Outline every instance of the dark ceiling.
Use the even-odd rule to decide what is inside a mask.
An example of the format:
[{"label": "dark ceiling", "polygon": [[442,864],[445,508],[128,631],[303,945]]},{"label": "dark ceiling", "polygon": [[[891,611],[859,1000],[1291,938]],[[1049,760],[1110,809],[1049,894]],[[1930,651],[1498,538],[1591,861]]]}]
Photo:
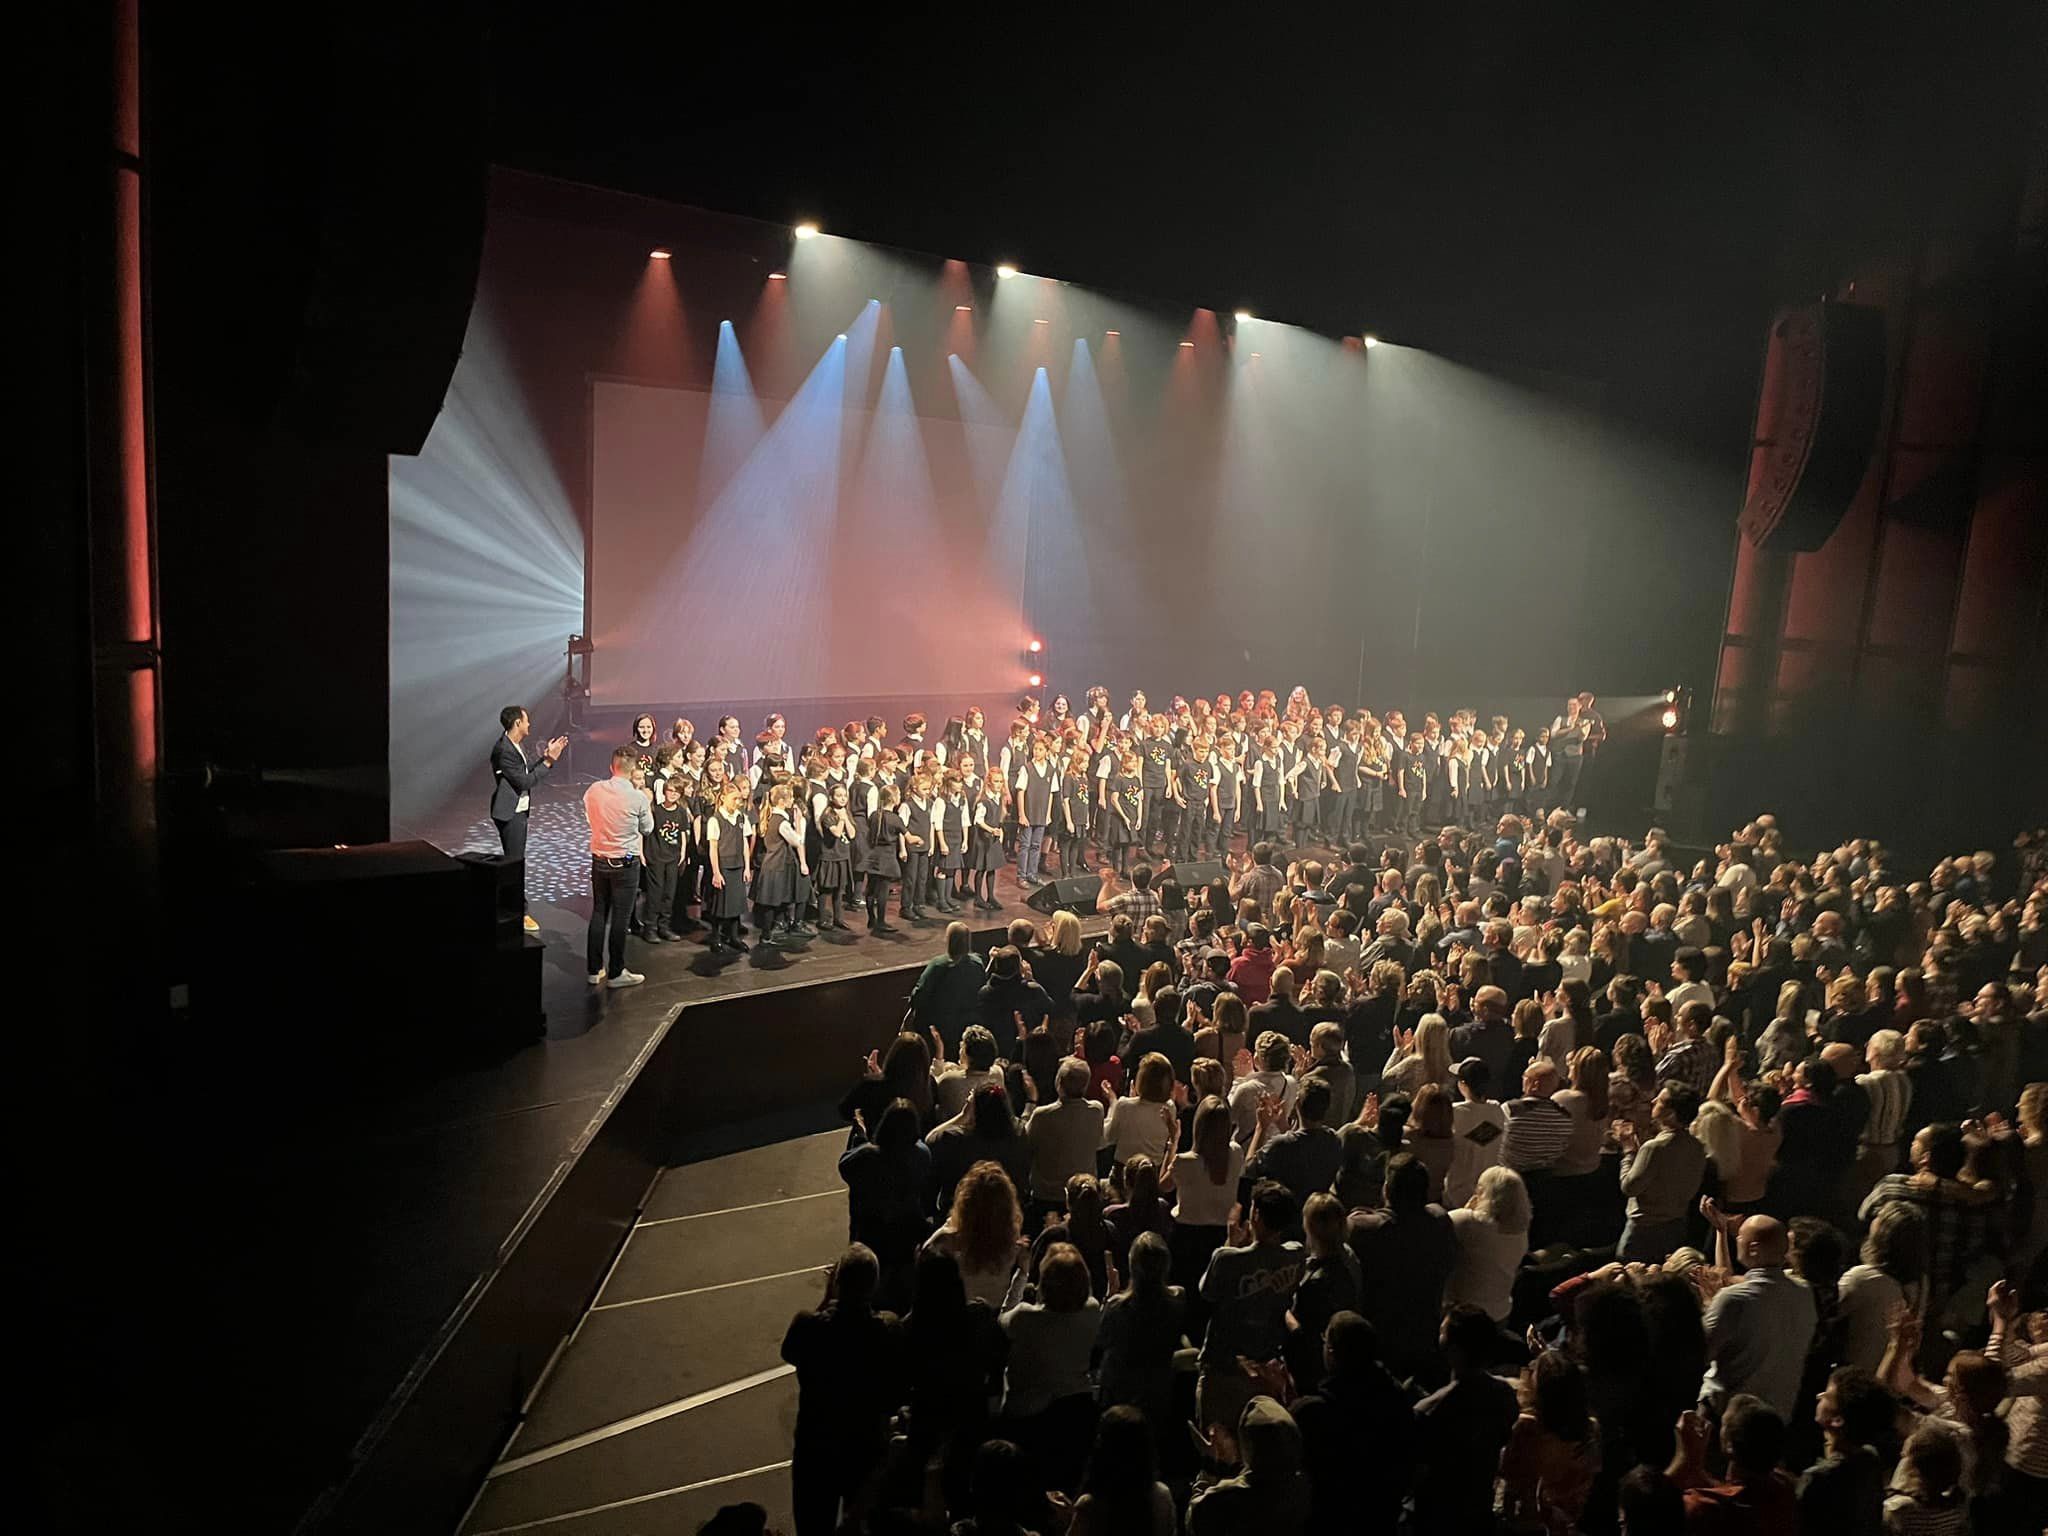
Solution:
[{"label": "dark ceiling", "polygon": [[910,7],[667,7],[509,5],[492,13],[495,156],[507,164],[778,221],[814,216],[833,232],[1216,309],[1247,305],[1265,317],[1610,380],[1659,380],[1666,411],[1746,409],[1764,320],[1775,299],[1818,291],[1850,263],[1930,226],[1997,229],[2012,206],[2042,78],[2041,5],[1803,5],[1685,10],[1658,5]]}]

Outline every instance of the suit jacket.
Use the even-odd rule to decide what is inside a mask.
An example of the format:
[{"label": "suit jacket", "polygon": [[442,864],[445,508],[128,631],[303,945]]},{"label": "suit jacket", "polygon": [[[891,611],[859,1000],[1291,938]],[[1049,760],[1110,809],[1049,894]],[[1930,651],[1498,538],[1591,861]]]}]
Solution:
[{"label": "suit jacket", "polygon": [[533,792],[553,766],[543,755],[528,761],[509,737],[501,733],[492,750],[491,763],[494,780],[490,812],[492,820],[508,821],[517,814],[519,798]]}]

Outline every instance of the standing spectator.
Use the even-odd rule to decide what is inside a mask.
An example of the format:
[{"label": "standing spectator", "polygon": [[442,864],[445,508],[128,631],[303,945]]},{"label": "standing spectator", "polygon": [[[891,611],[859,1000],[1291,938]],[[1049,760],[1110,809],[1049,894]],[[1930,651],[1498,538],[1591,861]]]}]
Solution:
[{"label": "standing spectator", "polygon": [[1072,1055],[1062,1061],[1056,1077],[1056,1101],[1036,1107],[1025,1121],[1025,1137],[1030,1149],[1029,1195],[1032,1213],[1042,1216],[1045,1211],[1063,1206],[1068,1179],[1077,1174],[1094,1174],[1103,1137],[1103,1107],[1089,1094],[1090,1074],[1086,1061]]},{"label": "standing spectator", "polygon": [[[911,991],[911,1010],[918,1024],[937,1033],[945,1055],[958,1051],[964,1030],[980,1018],[980,995],[985,981],[984,962],[971,950],[972,932],[965,922],[949,922],[945,934],[945,953],[928,961]],[[957,1104],[945,1113],[957,1112]]]},{"label": "standing spectator", "polygon": [[1566,1533],[1577,1530],[1601,1464],[1597,1428],[1590,1411],[1586,1376],[1578,1364],[1561,1350],[1546,1350],[1537,1355],[1521,1375],[1520,1411],[1501,1461],[1502,1503],[1508,1529]]},{"label": "standing spectator", "polygon": [[1020,1302],[1002,1313],[1002,1327],[1010,1343],[1001,1412],[1018,1443],[1036,1460],[1047,1487],[1070,1490],[1076,1486],[1081,1464],[1094,1431],[1095,1405],[1089,1373],[1100,1321],[1100,1307],[1091,1291],[1090,1268],[1080,1251],[1070,1243],[1056,1242],[1049,1247],[1038,1270],[1037,1300]]},{"label": "standing spectator", "polygon": [[1357,1074],[1343,1055],[1344,1041],[1341,1024],[1329,1021],[1315,1023],[1311,1030],[1305,1077],[1313,1077],[1328,1084],[1331,1090],[1329,1120],[1334,1123],[1347,1123],[1362,1102],[1356,1092]]},{"label": "standing spectator", "polygon": [[1456,1063],[1452,1072],[1461,1098],[1453,1107],[1453,1158],[1444,1180],[1444,1204],[1451,1209],[1462,1205],[1471,1198],[1481,1171],[1499,1164],[1507,1123],[1506,1110],[1490,1097],[1490,1076],[1485,1061],[1475,1056]]},{"label": "standing spectator", "polygon": [[1101,1146],[1111,1149],[1113,1165],[1119,1166],[1140,1155],[1162,1165],[1178,1143],[1178,1121],[1173,1099],[1175,1081],[1172,1065],[1164,1055],[1154,1052],[1139,1060],[1130,1095],[1118,1098],[1110,1108],[1101,1128]]},{"label": "standing spectator", "polygon": [[1520,1412],[1515,1389],[1489,1372],[1499,1340],[1495,1322],[1475,1306],[1454,1306],[1443,1317],[1439,1342],[1452,1374],[1448,1384],[1424,1398],[1414,1409],[1419,1428],[1413,1529],[1420,1536],[1461,1536],[1491,1528],[1496,1474]]},{"label": "standing spectator", "polygon": [[[1358,1312],[1342,1311],[1330,1319],[1323,1338],[1323,1370],[1315,1392],[1296,1401],[1292,1410],[1301,1434],[1304,1462],[1315,1500],[1311,1528],[1319,1532],[1352,1531],[1361,1536],[1395,1536],[1415,1460],[1419,1424],[1413,1412],[1414,1391],[1395,1379],[1382,1361],[1377,1330]],[[1359,1468],[1373,1466],[1372,1476],[1359,1477]]]},{"label": "standing spectator", "polygon": [[1302,1245],[1288,1236],[1298,1227],[1299,1206],[1284,1187],[1270,1182],[1253,1187],[1249,1225],[1232,1231],[1232,1241],[1213,1253],[1200,1285],[1200,1296],[1212,1310],[1201,1351],[1197,1391],[1199,1424],[1226,1427],[1236,1421],[1253,1389],[1238,1361],[1271,1362],[1281,1358],[1289,1300],[1300,1277],[1304,1257]]},{"label": "standing spectator", "polygon": [[[1704,1098],[1720,1066],[1720,1057],[1705,1037],[1712,1020],[1711,1004],[1691,1002],[1674,1010],[1676,1019],[1675,1034],[1669,1038],[1657,1061],[1656,1076],[1661,1083],[1679,1082],[1692,1089],[1696,1098]],[[1651,1041],[1653,1048],[1660,1044],[1653,1029]]]},{"label": "standing spectator", "polygon": [[1165,1057],[1172,1067],[1175,1083],[1188,1084],[1193,1062],[1197,1054],[1193,1034],[1183,1020],[1179,995],[1175,989],[1167,988],[1153,996],[1154,1022],[1136,1029],[1120,1054],[1129,1060],[1142,1061],[1146,1055],[1156,1053]]},{"label": "standing spectator", "polygon": [[1198,1285],[1212,1255],[1226,1240],[1245,1163],[1245,1150],[1234,1136],[1229,1108],[1222,1098],[1208,1095],[1199,1102],[1194,1118],[1190,1150],[1178,1153],[1172,1161],[1172,1184],[1176,1197],[1172,1241],[1176,1283]]},{"label": "standing spectator", "polygon": [[1132,1241],[1124,1288],[1103,1303],[1099,1334],[1098,1402],[1106,1409],[1121,1405],[1135,1405],[1161,1432],[1171,1420],[1175,1376],[1174,1361],[1182,1340],[1187,1310],[1183,1288],[1169,1283],[1172,1257],[1168,1239],[1149,1231]]},{"label": "standing spectator", "polygon": [[1914,1173],[1889,1175],[1877,1182],[1857,1213],[1862,1220],[1871,1222],[1886,1203],[1901,1202],[1917,1207],[1926,1223],[1928,1247],[1927,1296],[1928,1316],[1938,1319],[1960,1294],[1973,1262],[1986,1252],[1993,1238],[1996,1204],[1990,1191],[1963,1181],[1969,1153],[1961,1126],[1948,1123],[1927,1126],[1913,1139],[1911,1156]]},{"label": "standing spectator", "polygon": [[1229,982],[1248,1007],[1267,1002],[1271,991],[1271,979],[1277,963],[1277,954],[1273,947],[1271,930],[1261,923],[1253,923],[1246,932],[1246,948],[1232,961],[1227,974]]},{"label": "standing spectator", "polygon": [[1912,1081],[1904,1070],[1905,1037],[1896,1029],[1878,1029],[1869,1040],[1864,1057],[1871,1070],[1855,1078],[1869,1102],[1869,1114],[1861,1135],[1857,1161],[1858,1201],[1883,1177],[1898,1170],[1902,1149],[1902,1138],[1912,1099]]},{"label": "standing spectator", "polygon": [[1526,1176],[1547,1176],[1570,1143],[1574,1124],[1569,1110],[1554,1101],[1562,1082],[1556,1065],[1544,1057],[1531,1060],[1521,1079],[1522,1096],[1506,1104],[1507,1123],[1500,1163]]},{"label": "standing spectator", "polygon": [[1430,1377],[1436,1370],[1433,1329],[1442,1316],[1444,1291],[1458,1254],[1457,1236],[1447,1213],[1428,1201],[1428,1173],[1412,1156],[1397,1153],[1387,1161],[1384,1210],[1353,1210],[1348,1219],[1348,1239],[1359,1259],[1363,1291],[1360,1310],[1378,1332],[1389,1368],[1402,1377]]},{"label": "standing spectator", "polygon": [[1081,920],[1074,912],[1063,909],[1052,916],[1043,943],[1031,947],[1024,953],[1033,979],[1045,992],[1054,1007],[1070,1003],[1074,988],[1087,966],[1087,957],[1084,953]]},{"label": "standing spectator", "polygon": [[1021,1036],[1046,1021],[1052,1010],[1052,1000],[1036,982],[1024,975],[1021,951],[1006,944],[991,951],[986,970],[987,979],[977,995],[977,1017],[1000,1040]]},{"label": "standing spectator", "polygon": [[1298,1122],[1288,1130],[1274,1133],[1271,1128],[1283,1122],[1284,1109],[1280,1101],[1268,1096],[1260,1108],[1257,1126],[1247,1150],[1247,1176],[1253,1179],[1273,1179],[1288,1189],[1298,1203],[1331,1188],[1343,1155],[1337,1134],[1325,1124],[1331,1097],[1329,1083],[1319,1078],[1309,1078],[1302,1084],[1293,1108]]},{"label": "standing spectator", "polygon": [[1008,1305],[1022,1285],[1029,1245],[1022,1239],[1022,1215],[1014,1185],[999,1163],[982,1161],[970,1167],[954,1189],[947,1219],[926,1243],[927,1250],[948,1255],[956,1262],[969,1299],[981,1302],[999,1311]]},{"label": "standing spectator", "polygon": [[1651,1106],[1656,1135],[1642,1142],[1629,1122],[1615,1121],[1615,1132],[1621,1147],[1620,1186],[1627,1199],[1627,1217],[1618,1251],[1622,1260],[1660,1262],[1685,1241],[1686,1220],[1700,1191],[1707,1160],[1706,1150],[1689,1129],[1697,1114],[1700,1096],[1683,1082],[1667,1083]]},{"label": "standing spectator", "polygon": [[781,1358],[796,1369],[799,1397],[791,1475],[797,1536],[828,1536],[838,1529],[841,1509],[858,1510],[863,1491],[880,1466],[887,1447],[890,1418],[899,1403],[904,1371],[901,1330],[895,1315],[872,1307],[881,1273],[874,1253],[856,1243],[834,1264],[820,1308],[796,1314],[781,1345]]},{"label": "standing spectator", "polygon": [[1515,1275],[1528,1250],[1531,1213],[1529,1194],[1521,1178],[1513,1170],[1497,1166],[1482,1173],[1468,1205],[1449,1213],[1457,1245],[1456,1259],[1444,1289],[1445,1304],[1476,1306],[1497,1324],[1505,1323],[1510,1313]]},{"label": "standing spectator", "polygon": [[1490,1082],[1503,1081],[1508,1060],[1514,1044],[1514,1031],[1509,1019],[1509,1001],[1507,993],[1498,986],[1481,986],[1473,995],[1474,1020],[1452,1029],[1449,1048],[1453,1057],[1460,1060],[1476,1057],[1486,1065]]},{"label": "standing spectator", "polygon": [[1306,1257],[1286,1320],[1285,1359],[1298,1392],[1313,1392],[1321,1378],[1324,1362],[1323,1336],[1331,1318],[1340,1312],[1355,1311],[1361,1299],[1362,1279],[1357,1258],[1347,1242],[1346,1214],[1340,1202],[1325,1190],[1310,1195],[1302,1206]]},{"label": "standing spectator", "polygon": [[[969,1024],[956,1040],[957,1061],[949,1064],[934,1063],[933,1111],[941,1121],[958,1116],[976,1090],[988,1082],[1000,1080],[997,1068],[1000,1052],[995,1034],[981,1024]],[[934,1029],[934,1043],[938,1043],[942,1032]]]},{"label": "standing spectator", "polygon": [[1784,1416],[1757,1397],[1744,1394],[1729,1400],[1720,1422],[1720,1440],[1728,1481],[1715,1484],[1707,1473],[1708,1422],[1694,1411],[1681,1416],[1678,1448],[1668,1475],[1684,1491],[1687,1536],[1791,1536],[1799,1529],[1795,1486],[1779,1466],[1788,1440]]},{"label": "standing spectator", "polygon": [[1745,1218],[1737,1233],[1736,1256],[1746,1273],[1721,1289],[1706,1309],[1705,1328],[1709,1364],[1702,1399],[1715,1407],[1747,1393],[1757,1397],[1784,1417],[1799,1401],[1800,1377],[1817,1323],[1816,1301],[1807,1286],[1786,1272],[1790,1239],[1783,1223],[1768,1215]]},{"label": "standing spectator", "polygon": [[1845,1365],[1831,1373],[1814,1411],[1824,1436],[1824,1456],[1801,1475],[1796,1490],[1801,1531],[1816,1536],[1877,1536],[1881,1532],[1887,1460],[1877,1449],[1894,1441],[1898,1403],[1869,1370]]},{"label": "standing spectator", "polygon": [[862,1116],[856,1120],[855,1134],[867,1138],[841,1154],[837,1170],[847,1186],[850,1238],[873,1251],[881,1269],[881,1294],[887,1299],[907,1298],[912,1262],[929,1232],[933,1197],[933,1171],[930,1149],[921,1140],[919,1115],[910,1101],[898,1099],[882,1112],[871,1132]]}]

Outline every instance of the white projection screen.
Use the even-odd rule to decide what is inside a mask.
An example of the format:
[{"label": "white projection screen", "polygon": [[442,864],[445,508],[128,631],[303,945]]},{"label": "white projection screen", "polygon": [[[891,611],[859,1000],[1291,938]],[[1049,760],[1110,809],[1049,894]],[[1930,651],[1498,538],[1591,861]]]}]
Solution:
[{"label": "white projection screen", "polygon": [[959,695],[1008,681],[1025,640],[1021,603],[1032,488],[1014,460],[1015,427],[916,415],[898,363],[887,371],[876,407],[847,404],[836,380],[816,376],[789,401],[764,401],[743,390],[724,392],[593,379],[591,594],[593,702],[616,705],[732,698],[782,700]]}]

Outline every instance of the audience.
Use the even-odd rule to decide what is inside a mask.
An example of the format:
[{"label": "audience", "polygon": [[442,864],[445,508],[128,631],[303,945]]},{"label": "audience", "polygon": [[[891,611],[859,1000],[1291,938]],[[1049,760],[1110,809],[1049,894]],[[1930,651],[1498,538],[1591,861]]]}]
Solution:
[{"label": "audience", "polygon": [[1186,941],[1171,946],[1146,903],[1124,900],[1119,963],[1068,914],[1009,936],[984,971],[955,936],[917,982],[915,1023],[875,1057],[843,1104],[850,1246],[783,1344],[800,1397],[791,1473],[799,1536],[833,1529],[1045,1536],[1259,1532],[1823,1533],[2042,1532],[2048,1517],[2048,869],[2036,857],[2016,880],[1992,854],[1946,858],[1916,881],[1864,839],[1800,856],[1768,816],[1699,857],[1659,831],[1640,849],[1505,802],[1489,819],[1406,848],[1353,847],[1333,870],[1264,843],[1232,879],[1186,888]]}]

